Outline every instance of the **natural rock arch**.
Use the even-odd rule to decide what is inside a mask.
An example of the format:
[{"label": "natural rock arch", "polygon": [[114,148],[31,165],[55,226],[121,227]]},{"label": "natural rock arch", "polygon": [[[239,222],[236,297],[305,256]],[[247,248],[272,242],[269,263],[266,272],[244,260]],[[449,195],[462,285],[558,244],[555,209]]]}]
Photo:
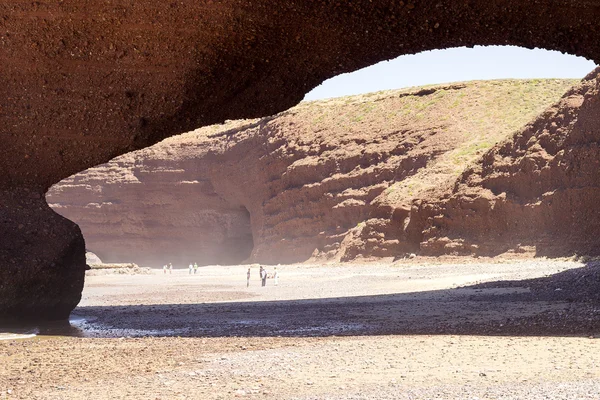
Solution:
[{"label": "natural rock arch", "polygon": [[442,0],[276,1],[271,0],[247,1],[240,0],[164,2],[155,0],[98,2],[67,0],[54,3],[5,1],[0,4],[0,163],[0,227],[0,317],[65,318],[80,299],[85,264],[83,239],[76,225],[53,214],[41,196],[54,183],[74,173],[131,150],[147,147],[162,138],[225,119],[271,114],[296,104],[308,90],[327,78],[403,54],[411,54],[430,49],[478,45],[514,45],[558,50],[600,61],[600,2],[571,0],[542,0],[528,3],[521,0],[469,0],[458,2]]}]

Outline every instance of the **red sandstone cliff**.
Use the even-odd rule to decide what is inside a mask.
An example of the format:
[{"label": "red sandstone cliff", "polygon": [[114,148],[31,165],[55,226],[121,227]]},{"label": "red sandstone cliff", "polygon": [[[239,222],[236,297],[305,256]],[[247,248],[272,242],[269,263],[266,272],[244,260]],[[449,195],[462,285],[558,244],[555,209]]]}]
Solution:
[{"label": "red sandstone cliff", "polygon": [[566,256],[575,254],[600,255],[600,131],[598,124],[600,113],[600,85],[598,68],[585,78],[582,83],[566,93],[562,99],[515,135],[487,152],[472,168],[467,169],[450,189],[440,197],[418,203],[415,208],[422,225],[416,230],[422,230],[421,251],[425,255],[457,254],[494,255],[506,252],[529,252],[544,256]]},{"label": "red sandstone cliff", "polygon": [[478,82],[383,93],[302,104],[277,116],[253,121],[237,121],[201,129],[163,142],[150,148],[126,155],[63,181],[49,192],[48,199],[54,210],[80,224],[89,248],[107,262],[132,261],[142,265],[158,266],[170,261],[179,266],[195,261],[203,264],[240,262],[246,259],[272,263],[298,262],[312,258],[349,260],[363,256],[396,256],[419,250],[418,237],[408,231],[412,201],[422,192],[456,178],[462,165],[531,119],[559,97],[573,82],[553,81],[504,81]]}]

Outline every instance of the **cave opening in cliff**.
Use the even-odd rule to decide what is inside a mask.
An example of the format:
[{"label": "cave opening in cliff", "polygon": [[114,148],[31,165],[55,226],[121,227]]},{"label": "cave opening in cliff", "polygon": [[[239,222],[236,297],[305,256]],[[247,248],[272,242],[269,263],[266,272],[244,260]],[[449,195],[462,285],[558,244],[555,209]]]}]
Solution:
[{"label": "cave opening in cliff", "polygon": [[249,211],[244,205],[240,206],[240,210],[243,222],[240,225],[241,230],[240,234],[239,239],[236,244],[230,248],[237,249],[238,253],[234,260],[233,260],[232,264],[240,263],[248,259],[251,255],[254,248],[254,240],[252,230],[252,226],[251,215]]}]

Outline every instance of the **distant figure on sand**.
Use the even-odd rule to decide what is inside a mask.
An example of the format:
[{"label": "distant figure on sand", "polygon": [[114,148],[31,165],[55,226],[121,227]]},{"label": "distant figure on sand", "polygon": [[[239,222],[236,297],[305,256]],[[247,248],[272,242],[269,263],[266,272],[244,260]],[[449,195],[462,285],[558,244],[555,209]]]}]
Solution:
[{"label": "distant figure on sand", "polygon": [[247,273],[247,287],[249,287],[249,285],[251,274],[251,268],[248,268]]},{"label": "distant figure on sand", "polygon": [[266,286],[267,274],[266,270],[261,266],[261,270],[260,272],[262,284],[263,287]]},{"label": "distant figure on sand", "polygon": [[165,275],[167,272],[167,265],[166,263],[163,267],[163,271]]},{"label": "distant figure on sand", "polygon": [[172,272],[173,268],[172,263],[169,263],[169,273],[172,274]]},{"label": "distant figure on sand", "polygon": [[191,262],[189,265],[189,274],[190,276],[193,272],[193,265]]},{"label": "distant figure on sand", "polygon": [[198,269],[198,267],[197,263],[194,263],[194,267],[193,265],[194,270],[194,274],[196,274]]},{"label": "distant figure on sand", "polygon": [[274,270],[273,279],[274,277],[274,283],[276,287],[278,284],[278,274],[277,267],[275,267]]}]

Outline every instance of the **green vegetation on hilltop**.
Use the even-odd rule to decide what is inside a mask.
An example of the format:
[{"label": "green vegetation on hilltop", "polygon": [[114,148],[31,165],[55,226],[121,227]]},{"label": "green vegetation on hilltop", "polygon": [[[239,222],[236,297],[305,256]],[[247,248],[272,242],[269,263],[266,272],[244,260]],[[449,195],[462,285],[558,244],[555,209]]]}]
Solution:
[{"label": "green vegetation on hilltop", "polygon": [[547,108],[559,100],[565,92],[578,82],[578,80],[548,79],[534,79],[532,80],[506,80],[474,82],[458,94],[446,96],[452,98],[451,107],[444,113],[440,115],[440,121],[451,122],[451,129],[456,129],[458,144],[455,149],[443,154],[431,165],[412,176],[391,186],[388,192],[388,200],[392,203],[415,197],[418,193],[450,183],[471,163],[497,143],[505,139],[539,115]]},{"label": "green vegetation on hilltop", "polygon": [[401,130],[413,130],[446,131],[455,141],[453,149],[439,156],[429,165],[408,178],[393,184],[385,191],[386,200],[394,203],[410,199],[422,191],[448,183],[460,174],[469,163],[533,119],[558,100],[570,88],[579,80],[555,79],[532,79],[528,80],[506,80],[478,81],[395,90],[326,100],[303,103],[293,109],[295,113],[303,114],[303,119],[310,121],[313,130],[326,130],[330,126],[340,126],[347,130],[376,129],[377,125],[393,126]]}]

